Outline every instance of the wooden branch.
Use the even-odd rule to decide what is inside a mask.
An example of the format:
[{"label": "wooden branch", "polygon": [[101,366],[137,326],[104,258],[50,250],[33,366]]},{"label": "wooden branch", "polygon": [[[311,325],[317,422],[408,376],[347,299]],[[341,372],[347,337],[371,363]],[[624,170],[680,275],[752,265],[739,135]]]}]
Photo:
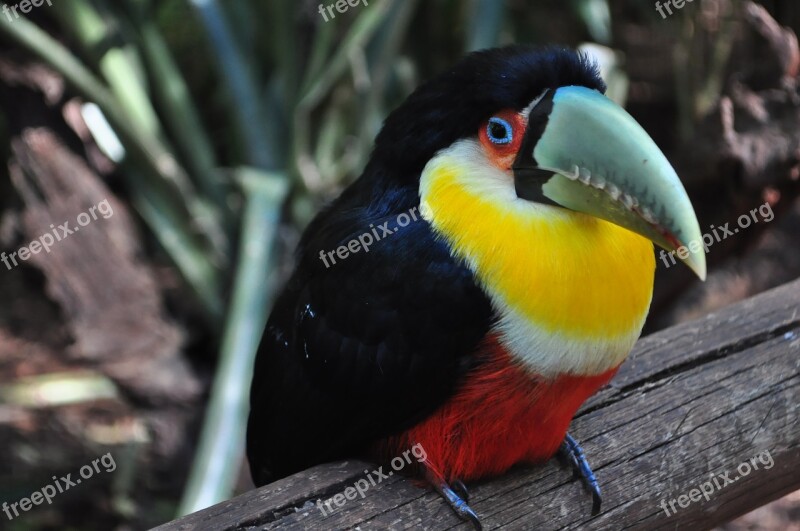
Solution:
[{"label": "wooden branch", "polygon": [[[800,487],[800,332],[800,279],[791,283],[692,322],[682,324],[642,339],[611,384],[585,404],[572,424],[571,432],[583,445],[600,482],[604,500],[601,514],[591,518],[591,498],[567,470],[554,461],[531,467],[519,467],[500,478],[471,486],[471,504],[488,530],[501,527],[535,529],[580,528],[603,529],[707,529],[749,511]],[[322,514],[316,503],[340,494],[378,466],[356,460],[319,466],[157,528],[162,531],[198,529],[363,529],[468,529],[436,495],[395,474],[366,491],[364,498],[358,497]],[[708,490],[713,489],[705,500],[699,488]]]}]

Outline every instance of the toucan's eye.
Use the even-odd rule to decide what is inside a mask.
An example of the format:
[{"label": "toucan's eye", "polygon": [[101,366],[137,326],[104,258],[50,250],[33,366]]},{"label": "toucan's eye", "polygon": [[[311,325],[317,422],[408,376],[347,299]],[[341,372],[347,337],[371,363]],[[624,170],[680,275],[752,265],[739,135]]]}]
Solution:
[{"label": "toucan's eye", "polygon": [[514,109],[507,109],[497,112],[479,127],[478,134],[478,139],[486,154],[494,165],[506,171],[510,170],[525,134],[527,124],[526,117]]},{"label": "toucan's eye", "polygon": [[487,137],[493,144],[500,145],[510,144],[513,140],[513,129],[511,124],[507,121],[498,117],[491,117],[488,122],[486,131]]}]

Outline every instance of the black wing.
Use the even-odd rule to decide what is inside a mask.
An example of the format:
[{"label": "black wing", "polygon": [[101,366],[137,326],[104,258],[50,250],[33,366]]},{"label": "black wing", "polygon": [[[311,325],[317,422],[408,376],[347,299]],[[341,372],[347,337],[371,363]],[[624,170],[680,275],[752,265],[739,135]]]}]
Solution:
[{"label": "black wing", "polygon": [[[425,220],[412,221],[406,228],[395,227],[396,214],[370,220],[369,216],[356,214],[344,223],[338,216],[327,217],[327,229],[319,222],[308,230],[321,235],[301,243],[300,265],[274,307],[260,346],[253,379],[247,450],[254,481],[260,485],[316,464],[359,453],[370,442],[410,427],[445,401],[464,372],[475,362],[470,355],[490,328],[491,306],[468,269],[456,263],[443,243],[435,239]],[[326,267],[319,258],[319,250],[330,251],[350,239],[337,238],[335,246],[327,236],[343,223],[358,230],[349,232],[352,238],[382,224],[385,218],[393,232],[372,245],[368,253],[361,251]]]}]

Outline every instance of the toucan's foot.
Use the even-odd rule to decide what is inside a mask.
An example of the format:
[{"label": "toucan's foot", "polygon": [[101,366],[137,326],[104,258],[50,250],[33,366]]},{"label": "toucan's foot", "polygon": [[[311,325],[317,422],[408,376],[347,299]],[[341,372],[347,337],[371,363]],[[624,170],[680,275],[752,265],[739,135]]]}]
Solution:
[{"label": "toucan's foot", "polygon": [[439,485],[434,485],[434,487],[442,496],[447,502],[453,510],[462,520],[471,522],[474,528],[479,531],[483,529],[480,521],[476,513],[472,510],[464,499],[451,487],[446,483],[443,482]]},{"label": "toucan's foot", "polygon": [[598,482],[592,470],[580,445],[567,433],[560,449],[559,452],[568,462],[572,466],[575,477],[580,477],[584,485],[592,494],[593,499],[592,516],[599,514],[602,501],[600,489]]},{"label": "toucan's foot", "polygon": [[469,507],[468,502],[469,494],[467,489],[463,482],[459,480],[454,480],[451,487],[444,479],[440,473],[431,467],[429,463],[423,461],[425,472],[425,477],[438,493],[442,496],[458,517],[465,521],[470,522],[477,531],[481,531],[483,527],[476,513]]}]

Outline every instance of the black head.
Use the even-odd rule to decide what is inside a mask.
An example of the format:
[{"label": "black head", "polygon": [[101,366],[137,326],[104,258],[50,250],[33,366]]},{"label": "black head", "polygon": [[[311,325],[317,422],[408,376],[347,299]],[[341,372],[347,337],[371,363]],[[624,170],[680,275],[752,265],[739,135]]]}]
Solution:
[{"label": "black head", "polygon": [[545,89],[576,85],[604,92],[606,87],[595,64],[583,54],[564,48],[516,45],[473,52],[447,71],[423,84],[399,107],[390,114],[377,138],[372,158],[377,159],[404,175],[417,176],[436,152],[463,138],[475,135],[480,125],[494,113],[502,109],[522,110]]}]

